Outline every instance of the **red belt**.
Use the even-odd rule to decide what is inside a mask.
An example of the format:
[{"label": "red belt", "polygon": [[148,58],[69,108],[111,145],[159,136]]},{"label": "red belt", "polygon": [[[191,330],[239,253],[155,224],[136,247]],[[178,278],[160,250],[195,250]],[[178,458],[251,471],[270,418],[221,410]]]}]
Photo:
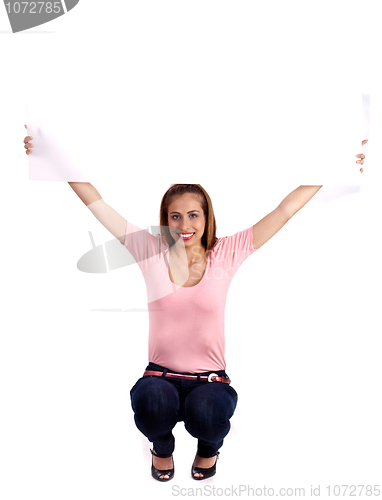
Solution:
[{"label": "red belt", "polygon": [[222,376],[218,376],[216,373],[212,373],[208,376],[186,375],[176,373],[166,372],[166,373],[159,371],[151,371],[149,370],[144,372],[143,376],[163,376],[167,378],[198,380],[212,382],[220,382],[229,384],[231,380],[227,377]]}]

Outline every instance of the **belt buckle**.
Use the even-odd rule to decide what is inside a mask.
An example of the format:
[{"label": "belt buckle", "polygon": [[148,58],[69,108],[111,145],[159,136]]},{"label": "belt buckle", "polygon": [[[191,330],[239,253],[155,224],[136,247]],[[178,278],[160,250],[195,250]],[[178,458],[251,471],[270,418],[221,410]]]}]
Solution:
[{"label": "belt buckle", "polygon": [[209,374],[208,378],[208,382],[213,382],[212,377],[218,377],[218,374],[214,373],[210,373],[212,374]]}]

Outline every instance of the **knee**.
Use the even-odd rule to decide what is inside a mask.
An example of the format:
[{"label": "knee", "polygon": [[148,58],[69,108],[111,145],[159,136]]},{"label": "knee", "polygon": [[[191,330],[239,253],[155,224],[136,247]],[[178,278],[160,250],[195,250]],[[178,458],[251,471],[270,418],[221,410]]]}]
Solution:
[{"label": "knee", "polygon": [[179,410],[179,398],[177,390],[172,384],[165,380],[148,377],[139,380],[133,388],[131,392],[131,402],[133,410],[136,415],[145,415],[150,416],[150,418],[162,419],[177,415]]},{"label": "knee", "polygon": [[237,401],[237,393],[231,388],[219,386],[219,388],[198,391],[193,394],[193,397],[187,400],[185,410],[186,416],[185,421],[187,428],[194,428],[204,429],[209,433],[213,428],[230,428],[229,419],[233,416]]}]

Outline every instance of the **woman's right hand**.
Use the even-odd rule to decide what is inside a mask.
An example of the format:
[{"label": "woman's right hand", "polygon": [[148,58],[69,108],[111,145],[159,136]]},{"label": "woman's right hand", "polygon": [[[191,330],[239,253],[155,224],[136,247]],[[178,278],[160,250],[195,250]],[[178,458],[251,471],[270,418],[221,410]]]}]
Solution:
[{"label": "woman's right hand", "polygon": [[[33,147],[33,144],[28,141],[33,140],[33,137],[29,136],[28,136],[24,138],[24,143],[25,143],[24,147],[26,150],[26,154],[29,155],[32,151],[32,149],[29,149]],[[26,124],[25,127],[26,128],[27,128]]]}]

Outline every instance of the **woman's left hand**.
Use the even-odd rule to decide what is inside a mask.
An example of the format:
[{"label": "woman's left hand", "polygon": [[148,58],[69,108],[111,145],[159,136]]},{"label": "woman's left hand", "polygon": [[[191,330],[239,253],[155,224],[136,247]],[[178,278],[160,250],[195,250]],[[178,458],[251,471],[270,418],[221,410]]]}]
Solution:
[{"label": "woman's left hand", "polygon": [[[363,165],[365,157],[365,155],[363,154],[357,154],[356,157],[360,158],[360,160],[357,160],[356,163]],[[362,146],[368,142],[368,140],[363,140],[362,142]],[[363,168],[360,168],[360,172],[362,173],[363,172]]]}]

